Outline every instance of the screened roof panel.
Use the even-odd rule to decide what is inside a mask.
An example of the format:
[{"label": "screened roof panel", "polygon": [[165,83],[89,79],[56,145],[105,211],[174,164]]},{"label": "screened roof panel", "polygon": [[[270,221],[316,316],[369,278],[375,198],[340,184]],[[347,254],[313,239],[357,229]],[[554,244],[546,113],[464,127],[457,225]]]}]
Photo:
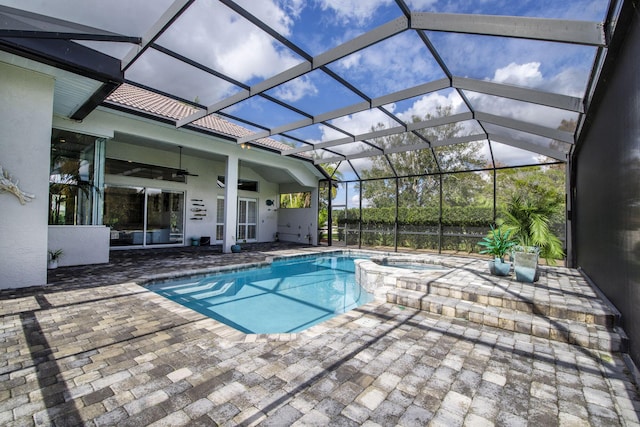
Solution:
[{"label": "screened roof panel", "polygon": [[287,132],[287,134],[314,145],[324,141],[348,137],[345,133],[336,130],[328,126],[321,124],[317,124],[313,125],[307,126],[290,131]]},{"label": "screened roof panel", "polygon": [[239,91],[238,87],[210,74],[188,65],[176,59],[150,48],[132,65],[126,73],[126,77],[131,81],[154,88],[176,97],[203,104],[210,104]]},{"label": "screened roof panel", "polygon": [[512,167],[519,166],[540,164],[556,162],[557,160],[549,158],[545,156],[511,146],[492,141],[491,144],[496,167]]},{"label": "screened roof panel", "polygon": [[373,98],[413,87],[423,83],[444,78],[446,76],[417,34],[413,32],[404,32],[354,53],[329,65],[329,68],[349,82],[360,88],[368,97]]},{"label": "screened roof panel", "polygon": [[428,32],[429,37],[453,75],[466,77],[574,96],[583,96],[589,77],[597,49],[595,47],[543,41],[479,35]]},{"label": "screened roof panel", "polygon": [[384,105],[385,108],[394,114],[405,123],[410,123],[416,120],[426,120],[439,115],[438,110],[450,105],[452,113],[468,112],[469,110],[464,103],[464,101],[456,90],[451,88],[441,90],[405,99]]},{"label": "screened roof panel", "polygon": [[527,102],[496,96],[483,94],[465,90],[464,92],[470,101],[475,111],[483,112],[510,118],[530,123],[534,123],[551,128],[556,128],[560,126],[563,121],[576,121],[580,115],[576,112],[542,105],[532,102]]},{"label": "screened roof panel", "polygon": [[428,174],[441,172],[433,155],[432,149],[423,149],[387,154],[394,171],[400,176]]},{"label": "screened roof panel", "polygon": [[331,147],[331,151],[346,156],[356,156],[367,153],[367,154],[372,155],[380,154],[383,152],[370,145],[363,142],[352,142],[354,143],[343,144],[335,147]]},{"label": "screened roof panel", "polygon": [[[0,30],[13,31],[14,40],[22,40],[25,57],[42,43],[44,55],[66,68],[64,52],[76,42],[120,59],[124,80],[156,91],[158,96],[174,96],[152,111],[163,119],[174,120],[177,127],[194,125],[235,138],[238,144],[249,142],[292,156],[312,155],[318,158],[346,157],[364,172],[370,147],[363,139],[384,149],[398,176],[463,169],[466,163],[450,163],[446,155],[451,146],[463,150],[477,144],[465,135],[480,139],[480,160],[467,166],[472,169],[491,161],[485,130],[498,162],[519,164],[523,147],[531,150],[533,159],[548,154],[561,157],[570,151],[590,103],[590,78],[597,77],[604,61],[595,59],[599,53],[604,55],[617,20],[618,2],[608,0],[439,2],[419,0],[332,1],[174,0],[101,1],[97,0],[62,0],[54,2],[25,2],[21,0],[0,0]],[[141,104],[130,97],[139,92],[122,85],[110,95],[103,94],[95,104],[116,105],[137,113]],[[58,38],[60,51],[52,53],[41,39]],[[428,158],[414,166],[401,164],[412,155]],[[80,64],[86,78],[85,67],[100,76],[99,65]],[[434,159],[430,142],[441,159]],[[156,105],[158,99],[145,98],[148,103]],[[343,161],[341,168],[351,168]]]},{"label": "screened roof panel", "polygon": [[79,44],[86,46],[92,49],[96,50],[105,54],[121,60],[133,49],[137,48],[137,45],[128,43],[123,43],[95,41],[78,41]]},{"label": "screened roof panel", "polygon": [[471,130],[475,130],[475,133],[481,133],[482,131],[475,121],[464,121],[460,122],[456,122],[438,126],[425,128],[416,131],[421,135],[428,140],[432,142],[439,141],[444,141],[450,139],[469,135]]},{"label": "screened roof panel", "polygon": [[[159,38],[157,43],[244,84],[252,85],[275,75],[302,62],[301,58],[272,37],[220,2],[204,1],[195,1]],[[194,34],[194,37],[185,38],[184,34]]]},{"label": "screened roof panel", "polygon": [[331,163],[322,163],[317,165],[324,170],[327,174],[327,175],[333,179],[342,179],[336,176],[336,174],[337,168],[340,162],[335,162]]},{"label": "screened roof panel", "polygon": [[[362,98],[327,74],[323,70],[316,69],[307,74],[296,78],[266,92],[269,95],[277,99],[290,104],[312,115],[331,112],[335,110],[362,102]],[[326,95],[331,93],[331,97]]]},{"label": "screened roof panel", "polygon": [[336,169],[336,173],[340,178],[341,180],[348,181],[355,180],[359,178],[350,164],[346,161],[341,161],[338,165]]},{"label": "screened roof panel", "polygon": [[242,128],[247,129],[247,133],[255,133],[264,131],[264,129],[260,127],[255,126],[250,123],[247,123],[247,121],[239,120],[237,118],[231,117],[225,114],[222,114],[221,117],[225,120],[229,122]]},{"label": "screened roof panel", "polygon": [[383,178],[394,177],[395,175],[386,156],[380,155],[366,158],[367,159],[355,159],[351,160],[351,163],[358,175],[363,179]]},{"label": "screened roof panel", "polygon": [[378,130],[387,129],[401,126],[401,124],[379,109],[373,109],[341,117],[328,122],[343,131],[352,135],[357,135],[366,134]]},{"label": "screened roof panel", "polygon": [[[174,0],[154,0],[153,2],[122,0],[102,1],[76,1],[72,0],[46,1],[2,0],[0,4],[7,6],[57,19],[63,20],[129,36],[141,36],[145,34],[169,7]],[[60,31],[60,27],[56,27],[41,20],[29,20],[31,25],[46,26],[40,29],[47,31]]]},{"label": "screened roof panel", "polygon": [[281,143],[289,146],[292,148],[306,147],[309,145],[292,138],[290,138],[285,135],[280,134],[272,138],[273,139]]},{"label": "screened roof panel", "polygon": [[318,2],[288,2],[282,5],[273,3],[269,1],[237,0],[238,4],[291,40],[295,44],[313,56],[320,54],[362,34],[401,16],[402,12],[394,2],[387,1],[363,2],[359,1],[351,2],[328,1]]},{"label": "screened roof panel", "polygon": [[269,128],[279,126],[287,123],[299,121],[305,117],[291,110],[266,99],[261,97],[253,97],[240,102],[221,111],[225,113],[256,124]]},{"label": "screened roof panel", "polygon": [[[546,150],[548,149],[566,155],[572,145],[560,141],[547,138],[529,133],[490,124],[486,124],[486,128],[492,140],[499,140],[499,142],[506,143],[512,142],[512,146],[520,142],[527,144],[519,147],[520,148],[527,146],[531,147],[532,151],[535,151],[538,146],[540,150]],[[547,154],[542,151],[537,151],[541,154]],[[498,138],[504,138],[501,140]]]},{"label": "screened roof panel", "polygon": [[442,146],[437,146],[433,148],[441,170],[444,172],[448,172],[483,169],[492,167],[492,161],[489,149],[488,142],[485,140]]}]

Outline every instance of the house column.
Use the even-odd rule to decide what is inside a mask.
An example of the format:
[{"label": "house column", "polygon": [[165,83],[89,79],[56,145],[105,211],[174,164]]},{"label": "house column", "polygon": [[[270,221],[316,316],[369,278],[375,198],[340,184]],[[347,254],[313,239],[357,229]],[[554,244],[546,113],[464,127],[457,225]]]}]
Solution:
[{"label": "house column", "polygon": [[224,253],[230,253],[232,245],[236,244],[237,223],[238,189],[238,170],[239,160],[236,155],[230,155],[227,157],[225,177],[225,200],[224,223],[224,232],[222,249]]},{"label": "house column", "polygon": [[50,76],[0,62],[0,140],[0,164],[5,172],[11,175],[10,181],[19,184],[17,190],[36,196],[31,201],[21,200],[11,192],[0,192],[0,289],[40,285],[47,283],[48,205],[51,131],[53,111],[54,79]]}]

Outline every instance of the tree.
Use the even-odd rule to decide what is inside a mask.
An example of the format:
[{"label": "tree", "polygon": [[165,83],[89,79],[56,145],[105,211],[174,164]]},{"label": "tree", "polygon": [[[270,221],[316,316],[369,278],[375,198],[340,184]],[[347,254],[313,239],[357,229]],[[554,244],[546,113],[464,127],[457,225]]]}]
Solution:
[{"label": "tree", "polygon": [[[374,157],[370,168],[361,172],[364,179],[379,177],[383,171],[388,170],[387,157],[398,176],[403,177],[399,181],[399,202],[401,206],[425,206],[439,202],[440,180],[437,175],[422,175],[461,170],[479,169],[485,166],[485,161],[480,154],[482,142],[470,142],[470,143],[446,145],[433,148],[414,150]],[[470,196],[480,193],[487,184],[481,177],[473,173],[447,175],[450,184],[444,195],[446,202],[451,205],[468,205]],[[395,204],[395,184],[390,178],[368,182],[363,191],[363,196],[373,207],[390,207]],[[459,123],[452,123],[419,131],[430,143],[466,135],[464,127]],[[426,142],[411,132],[376,139],[373,142],[385,148],[408,147]],[[451,106],[439,106],[434,114],[428,114],[423,118],[413,116],[413,123],[452,115]]]}]

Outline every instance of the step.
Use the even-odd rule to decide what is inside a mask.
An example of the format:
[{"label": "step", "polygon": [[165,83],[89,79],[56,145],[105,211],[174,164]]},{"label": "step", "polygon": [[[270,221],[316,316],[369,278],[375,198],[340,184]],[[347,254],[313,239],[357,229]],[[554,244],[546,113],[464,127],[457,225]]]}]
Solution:
[{"label": "step", "polygon": [[626,352],[628,347],[628,339],[622,329],[616,326],[611,328],[599,324],[554,317],[531,312],[526,312],[506,307],[500,307],[472,301],[444,296],[424,293],[425,292],[402,288],[389,289],[387,296],[387,302],[417,309],[453,318],[463,319],[475,323],[533,336],[576,345],[586,348],[597,350],[615,352]]},{"label": "step", "polygon": [[535,300],[536,284],[522,285],[520,291],[508,291],[498,286],[485,286],[478,284],[471,286],[437,280],[426,282],[418,278],[404,277],[396,281],[396,288],[416,291],[425,294],[441,296],[469,302],[479,303],[488,306],[510,309],[525,313],[535,314],[546,317],[570,320],[603,326],[610,329],[619,325],[619,315],[614,313],[605,306],[595,307],[577,303],[567,303],[563,301],[554,301],[552,296],[545,300],[539,298]]}]

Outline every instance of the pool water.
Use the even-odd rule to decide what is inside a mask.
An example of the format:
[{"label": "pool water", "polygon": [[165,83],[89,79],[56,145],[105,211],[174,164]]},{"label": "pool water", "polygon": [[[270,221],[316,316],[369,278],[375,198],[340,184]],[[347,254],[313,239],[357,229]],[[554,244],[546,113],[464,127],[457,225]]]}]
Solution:
[{"label": "pool water", "polygon": [[245,333],[289,333],[301,331],[373,300],[373,296],[368,293],[355,282],[354,257],[337,255],[333,256],[317,256],[274,261],[270,266],[237,271],[195,279],[186,279],[149,285],[148,289]]}]

